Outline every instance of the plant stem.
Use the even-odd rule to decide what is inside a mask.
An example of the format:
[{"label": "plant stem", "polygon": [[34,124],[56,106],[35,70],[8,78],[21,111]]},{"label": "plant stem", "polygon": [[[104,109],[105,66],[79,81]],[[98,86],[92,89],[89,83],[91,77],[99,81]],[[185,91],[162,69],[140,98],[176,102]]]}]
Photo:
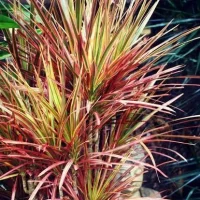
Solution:
[{"label": "plant stem", "polygon": [[[26,179],[26,175],[23,171],[21,174],[22,180],[23,189],[26,194],[31,195],[35,188],[35,183],[30,180],[29,183]],[[38,200],[38,199],[36,196],[32,199],[34,200]]]},{"label": "plant stem", "polygon": [[92,134],[93,130],[93,124],[92,126],[93,121],[93,117],[91,116],[89,119],[89,127],[90,125],[89,132],[89,137],[88,135],[89,139],[89,153],[93,152],[93,138]]},{"label": "plant stem", "polygon": [[77,175],[75,174],[77,174],[75,169],[73,167],[72,169],[72,174],[73,184],[73,188],[75,193],[78,194],[77,180]]},{"label": "plant stem", "polygon": [[94,152],[98,152],[99,150],[100,137],[99,136],[99,129],[98,129],[96,130],[95,131],[95,139],[94,137],[95,148]]},{"label": "plant stem", "polygon": [[64,198],[62,197],[64,197],[62,188],[60,189],[59,190],[59,198],[62,199]]}]

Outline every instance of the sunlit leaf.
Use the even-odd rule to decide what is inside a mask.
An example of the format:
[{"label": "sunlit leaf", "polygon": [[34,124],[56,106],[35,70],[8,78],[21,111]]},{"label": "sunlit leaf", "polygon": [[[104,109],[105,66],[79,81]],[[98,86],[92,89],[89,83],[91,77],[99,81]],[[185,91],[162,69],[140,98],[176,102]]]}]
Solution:
[{"label": "sunlit leaf", "polygon": [[17,22],[10,18],[6,16],[2,15],[0,15],[0,29],[16,28],[19,28],[19,26]]}]

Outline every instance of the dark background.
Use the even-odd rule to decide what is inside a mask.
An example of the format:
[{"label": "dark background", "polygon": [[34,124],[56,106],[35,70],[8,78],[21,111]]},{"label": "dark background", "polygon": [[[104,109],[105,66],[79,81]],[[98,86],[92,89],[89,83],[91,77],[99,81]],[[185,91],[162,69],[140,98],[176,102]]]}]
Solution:
[{"label": "dark background", "polygon": [[[143,185],[160,191],[164,196],[166,195],[169,199],[176,200],[200,200],[200,145],[198,141],[194,141],[195,146],[176,144],[177,143],[160,144],[158,145],[169,148],[182,154],[188,161],[188,162],[183,161],[175,155],[169,155],[175,157],[178,161],[175,163],[166,165],[160,169],[169,176],[168,180],[161,177],[159,182],[155,172],[151,171],[145,175],[145,180]],[[184,92],[184,96],[174,105],[186,112],[177,112],[177,117],[181,117],[200,114],[200,89],[199,85],[200,83],[199,79],[200,73],[200,38],[187,44],[173,52],[173,54],[168,56],[160,62],[167,62],[169,66],[184,65],[185,67],[184,71],[179,74],[180,76],[191,75],[196,75],[196,78],[185,78],[177,80],[177,82],[188,84],[193,84],[193,86],[186,86],[182,91],[177,91],[171,95],[176,95]],[[148,26],[151,30],[152,35],[158,32],[164,26],[173,19],[171,27],[178,24],[180,25],[174,31],[164,38],[161,38],[160,41],[183,31],[200,25],[200,0],[161,0],[155,12],[152,17]],[[199,127],[192,129],[185,128],[177,134],[186,134],[191,136],[195,135],[200,136],[200,129]],[[196,31],[179,42],[193,39],[200,36],[200,31]],[[158,164],[163,162],[166,160],[161,156],[154,156]],[[185,126],[199,126],[200,122],[198,121],[194,121]],[[167,153],[163,151],[162,153]]]}]

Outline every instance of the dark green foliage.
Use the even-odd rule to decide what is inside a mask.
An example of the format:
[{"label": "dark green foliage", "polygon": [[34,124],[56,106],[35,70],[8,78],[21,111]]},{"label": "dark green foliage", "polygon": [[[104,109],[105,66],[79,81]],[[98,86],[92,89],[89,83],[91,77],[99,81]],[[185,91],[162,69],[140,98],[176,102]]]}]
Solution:
[{"label": "dark green foliage", "polygon": [[19,26],[15,21],[8,17],[3,15],[0,15],[0,29],[16,28],[19,28]]}]

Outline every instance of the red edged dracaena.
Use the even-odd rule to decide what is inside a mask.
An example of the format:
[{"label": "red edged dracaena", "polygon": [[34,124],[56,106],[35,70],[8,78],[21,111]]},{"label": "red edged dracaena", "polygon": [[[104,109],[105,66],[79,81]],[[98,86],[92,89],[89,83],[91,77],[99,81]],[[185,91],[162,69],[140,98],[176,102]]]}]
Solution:
[{"label": "red edged dracaena", "polygon": [[[170,91],[182,87],[178,84],[168,84],[168,80],[182,70],[182,66],[167,67],[166,63],[157,66],[158,61],[173,50],[181,45],[178,41],[198,28],[194,28],[177,35],[158,44],[158,40],[172,30],[168,25],[151,37],[146,37],[143,32],[159,1],[154,2],[143,0],[136,0],[127,5],[125,0],[116,1],[110,0],[75,0],[52,0],[49,6],[45,6],[43,1],[31,0],[25,5],[16,0],[10,2],[11,8],[8,12],[20,27],[16,29],[2,29],[8,44],[5,48],[12,57],[1,63],[0,74],[0,96],[1,172],[0,179],[12,199],[28,197],[30,199],[64,199],[99,200],[116,199],[133,182],[135,177],[124,178],[125,174],[119,177],[123,181],[115,181],[124,163],[128,162],[132,167],[140,165],[146,169],[153,168],[159,174],[165,175],[157,166],[153,153],[146,143],[169,140],[173,132],[162,131],[166,124],[146,130],[145,128],[154,117],[175,116],[176,108],[170,105],[182,95],[170,98]],[[145,163],[145,159],[137,159],[130,153],[138,144],[145,150],[145,157],[151,158],[152,164]],[[190,120],[189,118],[175,121],[166,117],[170,124],[175,124]],[[177,138],[184,137],[180,135],[172,135]],[[175,160],[169,157],[170,162]]]}]

